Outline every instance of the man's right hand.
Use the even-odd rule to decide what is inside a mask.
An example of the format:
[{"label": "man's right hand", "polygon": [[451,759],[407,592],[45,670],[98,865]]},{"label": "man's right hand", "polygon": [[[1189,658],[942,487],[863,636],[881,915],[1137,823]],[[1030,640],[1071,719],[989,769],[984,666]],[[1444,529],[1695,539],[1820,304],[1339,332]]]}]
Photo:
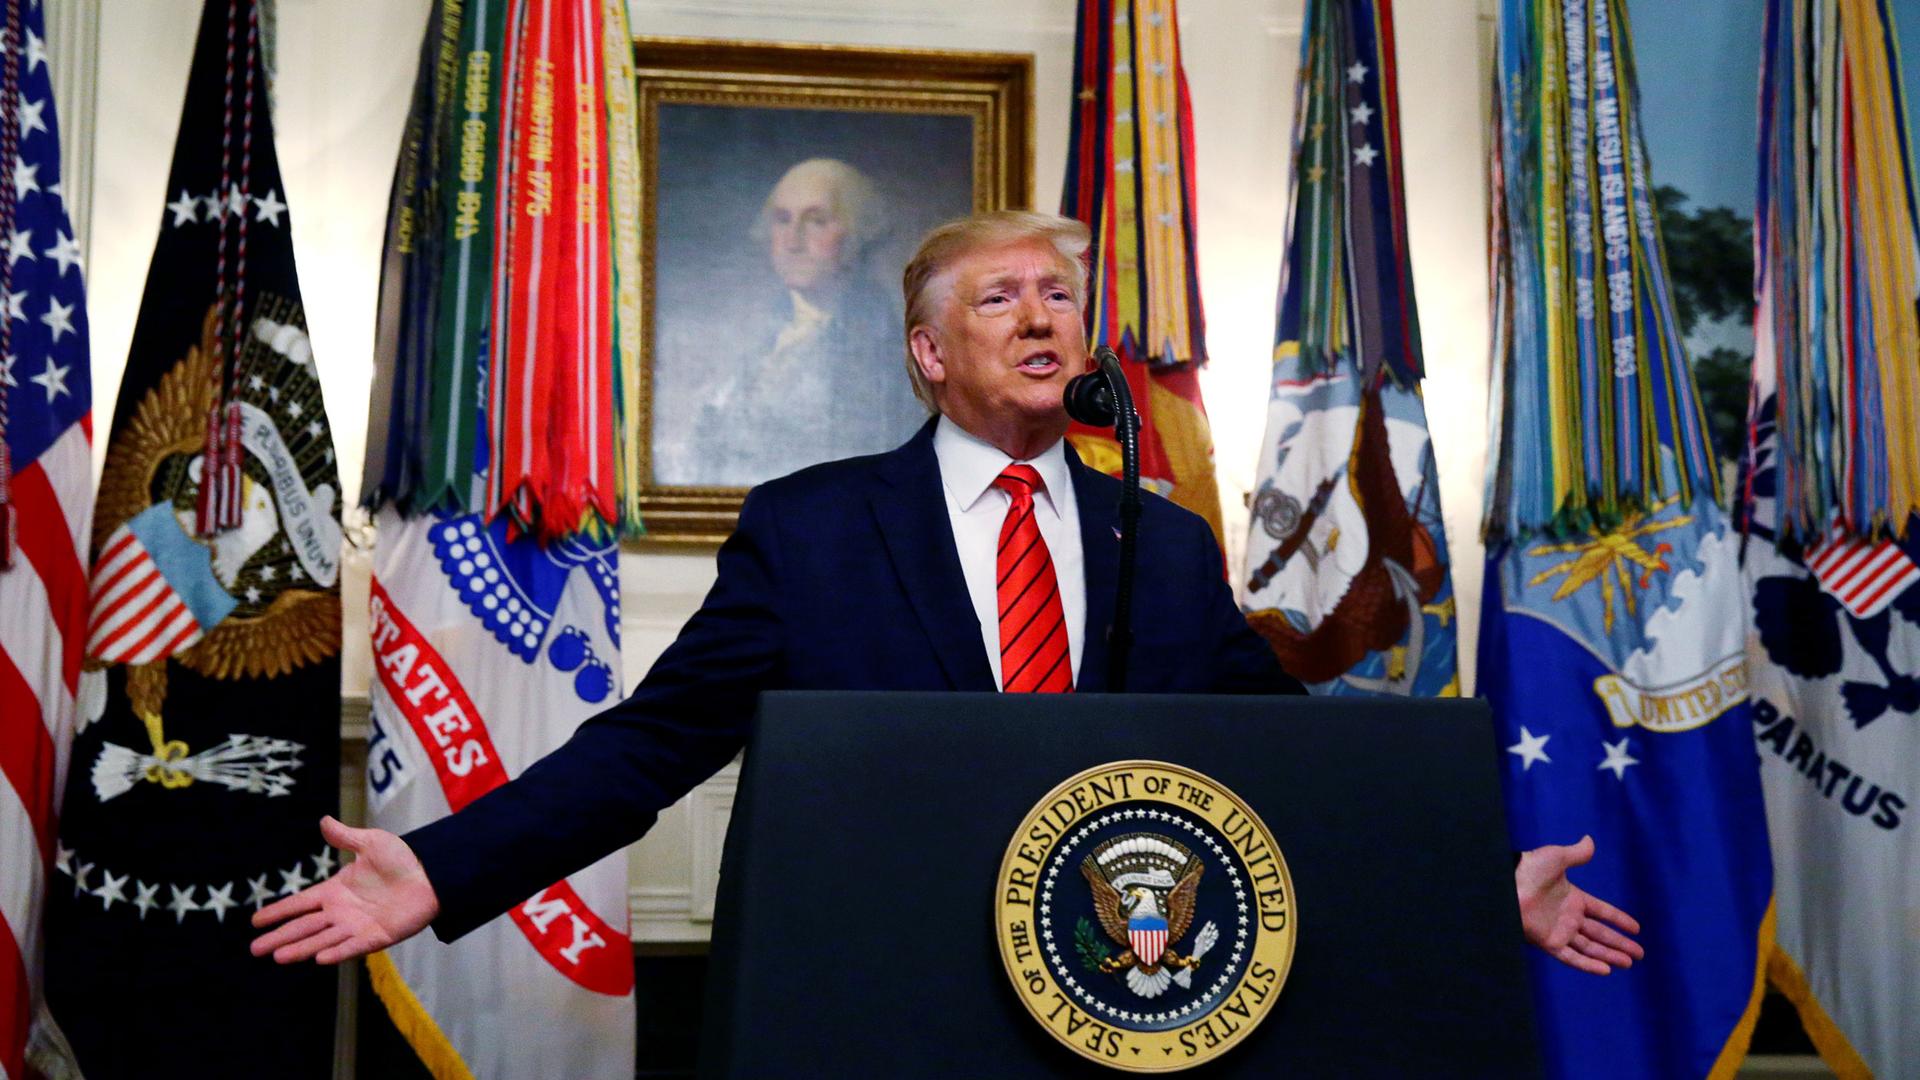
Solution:
[{"label": "man's right hand", "polygon": [[1525,939],[1569,966],[1596,975],[1605,975],[1617,968],[1629,968],[1644,957],[1644,948],[1630,936],[1641,931],[1640,923],[1627,913],[1571,884],[1567,870],[1590,862],[1596,850],[1591,835],[1572,845],[1545,845],[1523,853],[1514,873]]},{"label": "man's right hand", "polygon": [[329,845],[356,855],[333,877],[260,909],[252,918],[253,927],[261,929],[282,924],[254,939],[250,950],[255,957],[271,954],[278,963],[287,964],[312,959],[326,966],[385,948],[411,937],[427,926],[439,912],[438,899],[419,859],[399,836],[381,829],[348,827],[330,816],[322,818],[321,833]]}]

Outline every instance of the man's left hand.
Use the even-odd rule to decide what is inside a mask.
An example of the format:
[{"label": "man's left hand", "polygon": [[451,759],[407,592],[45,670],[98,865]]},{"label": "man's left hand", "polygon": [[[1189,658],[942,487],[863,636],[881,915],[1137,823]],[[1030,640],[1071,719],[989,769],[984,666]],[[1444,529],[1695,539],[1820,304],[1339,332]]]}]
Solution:
[{"label": "man's left hand", "polygon": [[1524,933],[1527,940],[1569,966],[1595,975],[1605,975],[1615,968],[1626,968],[1645,956],[1642,946],[1628,935],[1640,933],[1640,925],[1630,915],[1572,885],[1567,876],[1568,869],[1591,861],[1595,845],[1590,835],[1573,845],[1548,845],[1522,853],[1515,877]]}]

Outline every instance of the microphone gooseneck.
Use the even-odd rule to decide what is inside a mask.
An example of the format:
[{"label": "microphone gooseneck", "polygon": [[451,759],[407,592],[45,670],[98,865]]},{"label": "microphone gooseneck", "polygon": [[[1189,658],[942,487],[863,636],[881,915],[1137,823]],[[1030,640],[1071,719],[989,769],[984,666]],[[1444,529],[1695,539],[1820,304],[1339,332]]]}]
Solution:
[{"label": "microphone gooseneck", "polygon": [[1071,419],[1092,427],[1114,427],[1122,458],[1122,490],[1120,502],[1120,547],[1113,622],[1109,636],[1108,691],[1121,693],[1125,688],[1132,638],[1131,607],[1136,558],[1138,520],[1142,512],[1139,469],[1139,418],[1119,359],[1112,349],[1101,345],[1092,353],[1098,369],[1070,380],[1062,401]]}]

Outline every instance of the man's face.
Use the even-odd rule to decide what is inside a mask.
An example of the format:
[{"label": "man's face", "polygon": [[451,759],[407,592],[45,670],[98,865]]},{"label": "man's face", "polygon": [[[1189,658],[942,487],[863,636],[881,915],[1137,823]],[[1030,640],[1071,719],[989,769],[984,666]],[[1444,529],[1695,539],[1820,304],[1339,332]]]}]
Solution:
[{"label": "man's face", "polygon": [[837,210],[832,186],[824,176],[796,173],[783,178],[769,199],[766,213],[770,239],[770,258],[774,269],[788,288],[804,292],[819,289],[837,278],[846,263],[849,228]]},{"label": "man's face", "polygon": [[1086,370],[1087,352],[1082,315],[1071,291],[1077,272],[1047,240],[1035,239],[975,250],[961,257],[951,268],[952,293],[942,307],[936,328],[915,347],[916,356],[934,391],[942,413],[967,430],[1018,457],[1030,456],[1059,438],[1068,425],[1061,398],[1067,381]]}]

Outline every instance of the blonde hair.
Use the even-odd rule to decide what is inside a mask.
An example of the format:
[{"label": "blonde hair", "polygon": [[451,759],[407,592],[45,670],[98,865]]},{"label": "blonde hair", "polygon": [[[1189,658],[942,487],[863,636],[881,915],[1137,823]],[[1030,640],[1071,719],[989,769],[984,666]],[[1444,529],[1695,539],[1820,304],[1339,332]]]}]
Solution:
[{"label": "blonde hair", "polygon": [[935,323],[938,303],[949,293],[952,285],[950,270],[961,257],[976,250],[1041,239],[1051,244],[1073,271],[1069,280],[1076,308],[1085,311],[1088,271],[1083,257],[1091,244],[1088,226],[1074,219],[1034,211],[1002,210],[971,215],[942,224],[927,234],[904,270],[902,284],[905,303],[904,331],[908,342],[906,364],[915,395],[930,412],[937,412],[932,390],[912,353],[910,341],[916,327]]}]

